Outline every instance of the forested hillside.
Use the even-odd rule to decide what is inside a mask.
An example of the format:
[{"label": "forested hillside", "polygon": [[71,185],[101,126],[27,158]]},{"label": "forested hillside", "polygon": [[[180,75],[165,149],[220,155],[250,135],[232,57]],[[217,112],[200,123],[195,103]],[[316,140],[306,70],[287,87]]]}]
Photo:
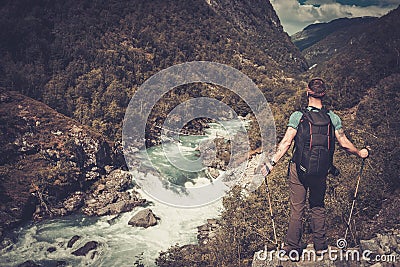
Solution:
[{"label": "forested hillside", "polygon": [[145,80],[158,71],[175,64],[196,60],[214,61],[231,65],[249,75],[268,95],[270,100],[281,93],[285,75],[290,77],[303,71],[308,66],[283,29],[271,5],[267,2],[255,0],[237,5],[230,1],[212,1],[210,5],[205,1],[160,1],[47,1],[8,1],[0,11],[1,39],[0,43],[1,59],[0,85],[8,90],[16,90],[44,102],[60,112],[96,129],[113,139],[120,137],[121,123],[128,101],[135,91]]}]

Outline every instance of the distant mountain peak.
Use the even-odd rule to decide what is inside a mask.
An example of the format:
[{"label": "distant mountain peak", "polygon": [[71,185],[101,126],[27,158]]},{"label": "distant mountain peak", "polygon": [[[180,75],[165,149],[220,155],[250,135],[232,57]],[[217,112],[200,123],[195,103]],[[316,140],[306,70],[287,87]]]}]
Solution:
[{"label": "distant mountain peak", "polygon": [[329,22],[325,22],[312,24],[305,27],[302,31],[298,32],[291,36],[292,42],[302,51],[320,41],[332,33],[345,28],[360,25],[367,24],[379,18],[375,17],[364,16],[366,17],[348,18],[341,18],[333,20]]}]

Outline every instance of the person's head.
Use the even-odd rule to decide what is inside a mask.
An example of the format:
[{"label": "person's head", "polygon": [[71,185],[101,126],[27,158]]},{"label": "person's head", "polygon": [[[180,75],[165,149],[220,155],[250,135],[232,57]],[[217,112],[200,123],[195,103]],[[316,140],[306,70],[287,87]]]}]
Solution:
[{"label": "person's head", "polygon": [[308,97],[311,97],[321,99],[325,96],[326,92],[326,88],[325,83],[321,78],[313,78],[308,84],[307,93]]}]

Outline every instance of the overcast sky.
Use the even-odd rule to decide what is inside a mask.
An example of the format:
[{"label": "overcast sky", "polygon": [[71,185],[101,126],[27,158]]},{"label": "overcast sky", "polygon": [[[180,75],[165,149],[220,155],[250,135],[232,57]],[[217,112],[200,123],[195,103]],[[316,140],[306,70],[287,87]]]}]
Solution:
[{"label": "overcast sky", "polygon": [[286,32],[291,35],[301,30],[309,24],[320,22],[327,22],[337,18],[346,17],[381,16],[400,5],[400,0],[270,0],[275,9]]}]

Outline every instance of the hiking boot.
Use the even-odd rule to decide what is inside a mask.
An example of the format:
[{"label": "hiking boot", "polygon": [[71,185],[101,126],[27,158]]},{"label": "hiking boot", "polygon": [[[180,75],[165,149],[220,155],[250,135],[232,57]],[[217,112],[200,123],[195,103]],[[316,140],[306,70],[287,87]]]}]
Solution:
[{"label": "hiking boot", "polygon": [[282,248],[286,253],[287,255],[291,250],[295,250],[299,252],[299,255],[302,255],[300,254],[304,251],[303,250],[307,248],[307,244],[302,243],[300,248],[295,248],[287,246],[285,246]]}]

